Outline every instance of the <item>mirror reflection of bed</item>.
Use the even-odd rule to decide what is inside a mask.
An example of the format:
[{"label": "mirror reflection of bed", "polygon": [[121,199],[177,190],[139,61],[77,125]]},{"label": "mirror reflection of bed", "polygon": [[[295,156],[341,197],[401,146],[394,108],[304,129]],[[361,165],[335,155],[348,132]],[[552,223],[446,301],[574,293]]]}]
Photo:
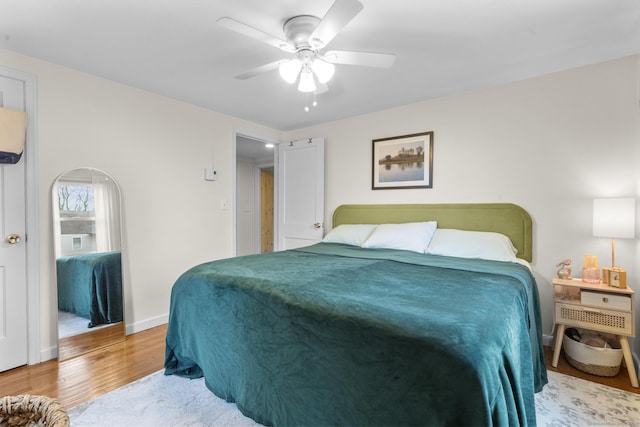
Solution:
[{"label": "mirror reflection of bed", "polygon": [[55,181],[52,189],[53,213],[54,249],[58,308],[58,359],[63,360],[124,340],[125,332],[123,319],[121,235],[120,190],[114,179],[104,172],[93,168],[79,168],[64,173]]}]

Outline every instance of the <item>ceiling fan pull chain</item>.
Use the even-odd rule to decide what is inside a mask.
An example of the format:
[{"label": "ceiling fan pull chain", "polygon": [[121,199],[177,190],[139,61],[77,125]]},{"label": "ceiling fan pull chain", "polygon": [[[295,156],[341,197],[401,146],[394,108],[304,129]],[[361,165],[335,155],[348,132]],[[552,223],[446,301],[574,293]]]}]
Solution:
[{"label": "ceiling fan pull chain", "polygon": [[[306,98],[305,104],[304,111],[307,112],[310,110],[308,104],[308,93],[305,93],[305,100]],[[313,92],[313,99],[312,106],[315,107],[319,104],[318,103],[316,97],[316,92]]]}]

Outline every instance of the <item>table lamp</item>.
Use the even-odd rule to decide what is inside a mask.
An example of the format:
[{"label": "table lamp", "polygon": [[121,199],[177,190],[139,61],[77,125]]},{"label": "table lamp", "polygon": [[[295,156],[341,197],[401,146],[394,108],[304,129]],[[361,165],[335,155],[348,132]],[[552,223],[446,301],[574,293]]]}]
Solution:
[{"label": "table lamp", "polygon": [[611,238],[611,248],[612,258],[611,267],[606,267],[602,269],[602,281],[610,286],[626,288],[626,271],[621,267],[615,265],[615,238],[634,238],[635,234],[635,198],[602,198],[593,200],[593,235],[599,237],[606,237]]}]

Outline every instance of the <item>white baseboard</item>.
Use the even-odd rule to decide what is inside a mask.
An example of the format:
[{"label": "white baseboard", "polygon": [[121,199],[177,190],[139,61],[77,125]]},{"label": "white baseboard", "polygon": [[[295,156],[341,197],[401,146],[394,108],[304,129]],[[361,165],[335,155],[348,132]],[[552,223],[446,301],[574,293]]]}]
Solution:
[{"label": "white baseboard", "polygon": [[130,324],[127,324],[125,329],[126,331],[126,335],[130,335],[139,332],[158,326],[168,323],[168,313],[159,316]]},{"label": "white baseboard", "polygon": [[57,358],[58,356],[58,349],[57,345],[55,346],[44,349],[41,349],[40,354],[40,362],[37,363],[39,363],[53,359]]}]

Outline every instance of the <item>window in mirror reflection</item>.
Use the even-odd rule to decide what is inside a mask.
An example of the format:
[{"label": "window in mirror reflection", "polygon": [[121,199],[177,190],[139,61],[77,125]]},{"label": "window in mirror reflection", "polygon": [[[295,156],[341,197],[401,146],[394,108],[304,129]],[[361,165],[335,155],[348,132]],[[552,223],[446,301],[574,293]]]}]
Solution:
[{"label": "window in mirror reflection", "polygon": [[92,186],[80,186],[59,184],[57,188],[60,220],[61,235],[60,244],[60,256],[66,256],[81,253],[91,253],[96,251],[95,236],[95,221],[94,192]]}]

